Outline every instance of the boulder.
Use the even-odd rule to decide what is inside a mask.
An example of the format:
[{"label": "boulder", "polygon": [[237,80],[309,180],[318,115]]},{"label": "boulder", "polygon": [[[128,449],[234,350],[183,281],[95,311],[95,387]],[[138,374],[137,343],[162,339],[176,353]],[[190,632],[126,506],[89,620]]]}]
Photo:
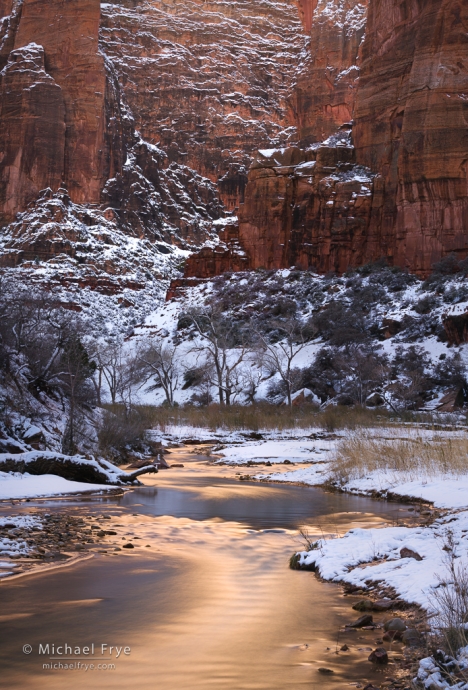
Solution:
[{"label": "boulder", "polygon": [[384,623],[384,629],[387,631],[396,631],[401,632],[405,631],[407,626],[404,621],[400,618],[394,618],[389,620]]},{"label": "boulder", "polygon": [[412,558],[418,561],[422,561],[424,559],[416,552],[406,547],[402,547],[404,548],[400,549],[400,554],[401,558]]},{"label": "boulder", "polygon": [[388,610],[394,606],[394,602],[392,600],[388,599],[383,599],[373,602],[373,609],[377,611],[384,611]]},{"label": "boulder", "polygon": [[373,610],[374,606],[374,602],[372,600],[368,599],[363,599],[365,600],[361,600],[355,604],[351,607],[355,610],[363,612],[364,611],[369,611]]},{"label": "boulder", "polygon": [[458,387],[447,390],[441,398],[436,408],[440,412],[454,412],[464,406],[464,392],[463,387]]},{"label": "boulder", "polygon": [[421,641],[421,637],[419,632],[415,629],[408,629],[403,632],[402,636],[402,640],[405,645],[410,646],[418,646]]}]

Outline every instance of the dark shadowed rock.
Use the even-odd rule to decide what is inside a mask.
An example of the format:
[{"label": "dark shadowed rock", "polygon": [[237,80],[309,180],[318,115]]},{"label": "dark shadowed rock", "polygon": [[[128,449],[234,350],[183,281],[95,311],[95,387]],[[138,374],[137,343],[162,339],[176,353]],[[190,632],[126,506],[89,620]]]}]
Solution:
[{"label": "dark shadowed rock", "polygon": [[378,664],[388,664],[388,654],[384,647],[378,647],[369,655],[368,660],[373,663]]},{"label": "dark shadowed rock", "polygon": [[412,558],[418,561],[422,561],[423,559],[418,553],[406,547],[404,547],[400,550],[400,554],[401,558]]},{"label": "dark shadowed rock", "polygon": [[368,599],[364,599],[354,604],[352,608],[357,611],[363,612],[364,611],[369,611],[373,610],[373,604],[372,600]]},{"label": "dark shadowed rock", "polygon": [[365,614],[359,618],[353,623],[349,625],[349,627],[356,628],[361,628],[367,626],[369,626],[373,624],[373,616],[369,614]]}]

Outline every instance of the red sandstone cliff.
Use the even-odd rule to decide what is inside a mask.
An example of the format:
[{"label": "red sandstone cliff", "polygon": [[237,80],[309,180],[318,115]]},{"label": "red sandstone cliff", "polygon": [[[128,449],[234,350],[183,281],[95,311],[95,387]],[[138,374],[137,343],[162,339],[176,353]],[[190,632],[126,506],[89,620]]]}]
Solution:
[{"label": "red sandstone cliff", "polygon": [[440,256],[453,251],[465,257],[468,247],[468,197],[467,174],[468,130],[468,4],[459,0],[428,0],[423,3],[412,1],[401,3],[378,0],[371,0],[362,55],[361,73],[355,113],[356,124],[353,130],[357,161],[381,174],[384,186],[384,202],[381,214],[375,218],[369,230],[369,255],[386,254],[398,265],[405,265],[411,270],[426,272]]},{"label": "red sandstone cliff", "polygon": [[[365,7],[360,2],[334,3],[317,3],[311,18],[310,58],[302,67],[294,99],[300,137],[307,148],[279,151],[260,157],[250,170],[244,205],[240,208],[237,244],[250,268],[314,267],[320,271],[338,271],[383,257],[394,264],[425,275],[442,255],[453,252],[463,257],[468,253],[468,190],[467,179],[468,125],[468,4],[459,0],[430,0],[426,2],[387,0],[369,0],[365,38],[362,43]],[[349,118],[354,120],[349,145],[340,145],[340,135],[311,148],[306,145],[334,133]],[[304,23],[307,28],[315,1],[298,0]],[[198,259],[198,275],[211,275],[208,254],[207,249]],[[195,257],[188,262],[187,273],[194,276]],[[224,271],[228,255],[238,250],[225,247]]]},{"label": "red sandstone cliff", "polygon": [[330,2],[326,0],[297,0],[305,31],[310,37],[307,54],[299,69],[298,74],[291,97],[291,104],[295,114],[298,131],[298,138],[303,145],[322,141],[335,132],[342,124],[352,121],[359,78],[359,53],[366,25],[367,0],[349,0]]},{"label": "red sandstone cliff", "polygon": [[[98,51],[98,37],[100,13],[100,0],[81,0],[77,3],[63,0],[24,0],[18,10],[20,15],[14,36],[13,47],[1,76],[0,120],[1,124],[0,143],[2,158],[0,165],[0,213],[7,221],[36,197],[39,190],[49,186],[57,188],[61,183],[65,185],[74,201],[97,203],[106,179],[115,171],[108,168],[111,157],[106,144],[106,125],[105,108],[106,74],[103,57]],[[4,2],[3,10],[8,10],[12,3]]]},{"label": "red sandstone cliff", "polygon": [[229,2],[222,0],[181,0],[173,1],[153,0],[145,3],[139,1],[104,5],[102,10],[101,47],[114,63],[121,86],[135,119],[136,127],[146,141],[159,146],[167,153],[168,161],[187,166],[215,183],[226,209],[234,209],[243,201],[248,169],[258,148],[284,145],[296,139],[295,120],[289,100],[305,39],[294,0],[237,0]]},{"label": "red sandstone cliff", "polygon": [[64,187],[76,203],[98,204],[125,233],[193,245],[212,235],[222,211],[219,196],[230,210],[240,205],[238,224],[225,225],[217,245],[211,242],[187,263],[187,275],[194,277],[244,268],[314,267],[321,271],[337,271],[385,256],[389,261],[425,275],[437,259],[452,251],[464,257],[468,251],[467,126],[468,110],[468,5],[461,0],[286,0],[225,3],[221,0],[176,2],[128,0],[103,6],[102,18],[98,0],[0,0],[0,223],[11,222],[43,189]]}]

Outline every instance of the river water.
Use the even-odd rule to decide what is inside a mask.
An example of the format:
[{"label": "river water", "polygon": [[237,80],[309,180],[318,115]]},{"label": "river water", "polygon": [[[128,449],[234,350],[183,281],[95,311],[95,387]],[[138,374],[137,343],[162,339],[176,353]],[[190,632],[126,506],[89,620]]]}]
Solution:
[{"label": "river water", "polygon": [[[343,632],[343,626],[356,618],[351,597],[344,597],[338,586],[318,581],[312,573],[289,570],[288,557],[302,547],[296,528],[307,525],[311,535],[342,534],[351,527],[385,524],[409,515],[406,506],[303,487],[237,481],[233,469],[207,466],[203,459],[178,450],[171,460],[184,461],[185,469],[173,469],[145,479],[145,486],[128,492],[121,498],[37,502],[26,509],[110,515],[137,548],[126,551],[101,553],[72,567],[1,583],[0,590],[1,605],[0,688],[64,690],[68,688],[162,690],[283,690],[299,688],[342,688],[382,679],[382,674],[366,660],[378,634],[370,631]],[[53,650],[67,643],[72,649],[61,656]],[[22,653],[23,645],[32,645],[31,654]],[[334,674],[323,675],[318,668],[329,668]],[[130,648],[120,653],[109,646]],[[82,650],[94,644],[94,654]],[[346,642],[350,651],[339,651]]]}]

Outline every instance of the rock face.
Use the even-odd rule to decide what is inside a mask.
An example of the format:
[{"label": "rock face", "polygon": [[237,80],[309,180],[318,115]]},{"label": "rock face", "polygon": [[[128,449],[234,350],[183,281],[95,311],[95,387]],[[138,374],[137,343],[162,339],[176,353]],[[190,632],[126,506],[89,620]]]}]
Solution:
[{"label": "rock face", "polygon": [[299,68],[291,99],[295,115],[299,141],[303,145],[322,141],[337,131],[341,125],[352,120],[358,87],[359,73],[358,65],[360,48],[366,26],[367,0],[297,0],[305,32],[311,38],[306,55]]},{"label": "rock face", "polygon": [[227,209],[234,209],[243,201],[248,169],[257,149],[283,145],[296,138],[295,119],[288,100],[305,40],[294,0],[238,0],[228,3],[221,0],[188,0],[144,2],[121,0],[115,3],[102,5],[101,47],[114,64],[126,99],[135,118],[136,127],[146,141],[159,146],[168,153],[168,161],[185,165],[217,183],[220,195]]},{"label": "rock face", "polygon": [[238,230],[232,228],[230,237],[221,236],[218,246],[208,245],[187,260],[185,276],[208,277],[227,270],[240,270],[260,268],[275,269],[294,266],[305,269],[311,266],[324,273],[329,271],[342,272],[352,265],[365,263],[369,224],[381,200],[375,176],[369,169],[355,164],[355,151],[350,143],[349,132],[345,128],[334,140],[307,150],[296,148],[268,151],[268,156],[260,154],[250,170],[245,202],[240,209]]},{"label": "rock face", "polygon": [[[338,271],[382,258],[425,276],[440,257],[452,251],[462,259],[468,252],[467,152],[468,148],[468,5],[460,0],[276,0],[208,0],[123,0],[101,4],[96,0],[0,0],[0,219],[0,225],[11,223],[47,188],[64,190],[74,204],[96,205],[123,233],[192,248],[209,242],[187,262],[186,275],[194,278],[249,268],[312,267],[321,272]],[[21,243],[15,229],[6,231],[29,259],[36,250]],[[238,209],[238,221],[224,217]]]},{"label": "rock face", "polygon": [[0,145],[3,156],[0,166],[0,210],[5,221],[12,219],[16,210],[21,210],[37,196],[37,192],[47,186],[57,187],[61,182],[65,185],[74,201],[97,203],[104,183],[115,171],[107,140],[106,129],[105,98],[107,77],[103,58],[98,49],[100,6],[99,0],[81,0],[77,2],[24,0],[20,8],[20,18],[14,37],[13,49],[2,72],[2,84],[0,119],[2,125]]},{"label": "rock face", "polygon": [[468,23],[468,5],[456,0],[399,3],[395,1],[371,0],[362,55],[361,74],[355,112],[356,125],[353,131],[357,161],[382,174],[384,186],[384,203],[371,228],[375,245],[395,263],[423,273],[442,255],[452,251],[465,255],[468,248],[468,207],[466,153],[468,149],[468,101],[465,93],[468,85],[468,43],[466,39],[466,27]]},{"label": "rock face", "polygon": [[[305,29],[310,32],[310,53],[301,68],[292,100],[297,119],[300,147],[272,152],[268,160],[260,155],[249,172],[244,205],[240,208],[238,246],[245,252],[249,268],[313,267],[321,272],[342,270],[384,257],[388,262],[425,276],[443,255],[453,252],[462,258],[468,254],[467,116],[468,112],[468,46],[464,29],[468,24],[468,6],[456,0],[399,3],[395,0],[369,0],[367,11],[364,3],[297,0]],[[342,146],[340,133],[351,118],[353,122],[349,141]],[[203,275],[208,275],[210,260],[204,249]],[[193,276],[194,258],[187,267]]]},{"label": "rock face", "polygon": [[221,206],[215,186],[187,167],[170,161],[164,151],[146,142],[135,131],[135,123],[125,101],[114,65],[98,46],[100,19],[100,4],[98,0],[53,0],[45,4],[42,0],[3,0],[0,8],[5,15],[0,25],[0,154],[0,226],[11,222],[46,189],[64,188],[73,202],[103,206],[125,232],[179,244],[198,245],[208,236],[206,224],[220,217]]},{"label": "rock face", "polygon": [[50,185],[56,188],[61,184],[64,168],[65,140],[65,107],[62,90],[51,76],[45,72],[44,48],[34,42],[25,47],[14,50],[10,53],[7,64],[2,73],[1,86],[1,119],[0,142],[1,157],[0,170],[0,201],[3,218],[10,220],[18,210],[23,208],[36,197],[39,190]]}]

